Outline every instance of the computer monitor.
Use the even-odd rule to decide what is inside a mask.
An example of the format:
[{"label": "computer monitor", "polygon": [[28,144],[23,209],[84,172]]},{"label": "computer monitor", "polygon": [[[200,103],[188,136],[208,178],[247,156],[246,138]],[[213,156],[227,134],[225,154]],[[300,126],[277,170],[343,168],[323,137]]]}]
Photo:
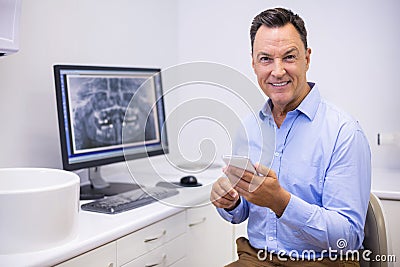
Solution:
[{"label": "computer monitor", "polygon": [[54,72],[61,150],[63,168],[70,171],[89,168],[89,184],[81,186],[81,199],[91,199],[120,193],[138,188],[135,183],[110,183],[101,177],[100,166],[128,160],[164,154],[168,152],[162,82],[159,68],[145,68],[71,65],[54,65]]}]

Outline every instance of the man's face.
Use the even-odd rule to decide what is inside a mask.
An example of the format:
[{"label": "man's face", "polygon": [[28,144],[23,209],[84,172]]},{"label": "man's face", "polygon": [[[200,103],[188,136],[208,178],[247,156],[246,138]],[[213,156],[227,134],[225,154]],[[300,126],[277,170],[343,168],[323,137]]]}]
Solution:
[{"label": "man's face", "polygon": [[275,107],[283,112],[287,112],[296,108],[302,101],[309,91],[306,78],[306,73],[309,67],[311,50],[306,50],[298,32],[293,25],[289,23],[282,27],[276,28],[269,28],[263,25],[257,31],[253,45],[252,65],[258,80],[259,85],[263,91],[272,101]]}]

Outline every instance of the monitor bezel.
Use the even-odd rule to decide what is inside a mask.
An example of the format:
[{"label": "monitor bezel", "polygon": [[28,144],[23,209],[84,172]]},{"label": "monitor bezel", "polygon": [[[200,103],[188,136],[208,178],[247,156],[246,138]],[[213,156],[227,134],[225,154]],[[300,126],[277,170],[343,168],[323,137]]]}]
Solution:
[{"label": "monitor bezel", "polygon": [[[99,167],[105,165],[122,162],[136,159],[161,155],[169,153],[168,144],[165,116],[165,107],[162,82],[161,73],[161,68],[155,68],[132,67],[112,66],[101,66],[75,65],[57,64],[53,66],[55,83],[57,110],[61,153],[63,169],[70,171],[88,168]],[[127,154],[122,150],[122,155],[108,158],[98,159],[94,159],[90,161],[70,163],[69,159],[67,143],[67,133],[64,118],[65,115],[70,118],[69,110],[65,110],[63,104],[63,98],[61,84],[61,80],[64,76],[60,73],[64,70],[101,71],[116,71],[139,72],[154,72],[154,74],[159,76],[160,81],[159,88],[161,95],[157,97],[157,101],[160,101],[160,110],[157,112],[161,112],[163,120],[159,122],[160,126],[160,149],[145,151],[139,153]],[[67,96],[67,101],[70,101]]]}]

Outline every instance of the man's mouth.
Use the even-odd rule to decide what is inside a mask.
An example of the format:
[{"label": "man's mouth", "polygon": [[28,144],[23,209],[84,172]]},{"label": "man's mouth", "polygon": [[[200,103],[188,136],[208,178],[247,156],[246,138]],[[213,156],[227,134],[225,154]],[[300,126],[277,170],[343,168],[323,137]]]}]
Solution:
[{"label": "man's mouth", "polygon": [[268,83],[275,87],[282,87],[290,83],[290,81],[285,81],[287,82],[275,83]]}]

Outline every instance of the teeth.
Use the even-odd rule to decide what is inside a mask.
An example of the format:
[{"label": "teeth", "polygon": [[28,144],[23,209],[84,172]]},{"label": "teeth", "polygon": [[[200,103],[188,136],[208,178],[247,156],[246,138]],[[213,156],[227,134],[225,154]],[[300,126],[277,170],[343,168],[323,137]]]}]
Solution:
[{"label": "teeth", "polygon": [[281,83],[272,83],[273,86],[283,86],[289,83],[287,82],[283,82]]}]

